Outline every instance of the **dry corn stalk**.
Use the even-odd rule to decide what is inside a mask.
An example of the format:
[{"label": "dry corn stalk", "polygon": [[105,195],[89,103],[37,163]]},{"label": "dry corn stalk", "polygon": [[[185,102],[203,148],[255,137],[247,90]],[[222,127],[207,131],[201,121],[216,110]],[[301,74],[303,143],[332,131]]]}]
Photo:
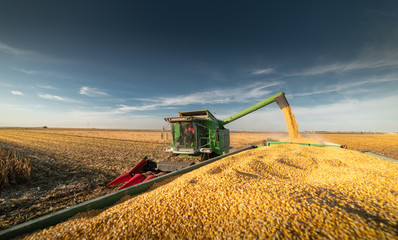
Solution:
[{"label": "dry corn stalk", "polygon": [[189,238],[198,239],[231,238],[237,239],[246,238],[319,239],[340,239],[344,238],[369,239],[388,239],[397,238],[398,210],[398,167],[396,163],[386,161],[354,151],[337,148],[323,148],[295,145],[277,145],[244,152],[223,159],[181,176],[173,181],[100,212],[96,211],[80,214],[68,221],[30,235],[25,239],[75,239],[79,238],[94,239],[140,239]]},{"label": "dry corn stalk", "polygon": [[0,188],[5,187],[13,183],[18,182],[25,182],[30,180],[31,166],[30,162],[29,157],[19,153],[10,149],[4,148],[0,146]]}]

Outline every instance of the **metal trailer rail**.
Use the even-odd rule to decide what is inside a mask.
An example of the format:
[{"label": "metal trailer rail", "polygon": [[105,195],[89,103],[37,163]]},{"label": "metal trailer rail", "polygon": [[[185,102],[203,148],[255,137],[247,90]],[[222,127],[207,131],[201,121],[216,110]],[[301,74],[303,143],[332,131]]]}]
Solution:
[{"label": "metal trailer rail", "polygon": [[0,239],[9,239],[24,234],[48,227],[64,221],[78,213],[95,209],[101,209],[110,206],[115,203],[123,197],[127,195],[133,196],[146,191],[155,183],[160,182],[170,177],[180,175],[194,170],[228,156],[247,150],[255,148],[255,146],[249,146],[230,153],[213,158],[176,171],[155,178],[112,193],[75,205],[44,216],[39,217],[30,221],[11,227],[0,232]]},{"label": "metal trailer rail", "polygon": [[304,143],[288,142],[270,141],[265,141],[265,146],[279,145],[282,144],[293,144],[309,146],[324,147],[334,147],[343,148],[347,148],[347,146],[345,145],[333,145],[315,144]]},{"label": "metal trailer rail", "polygon": [[398,160],[386,157],[381,155],[375,154],[369,151],[363,151],[361,152],[372,156],[377,157],[381,159],[387,160],[389,161],[398,162]]}]

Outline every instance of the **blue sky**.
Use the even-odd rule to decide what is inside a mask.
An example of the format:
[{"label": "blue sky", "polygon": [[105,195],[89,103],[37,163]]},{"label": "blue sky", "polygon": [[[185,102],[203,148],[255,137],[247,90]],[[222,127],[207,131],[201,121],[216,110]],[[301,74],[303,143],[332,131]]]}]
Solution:
[{"label": "blue sky", "polygon": [[[0,1],[0,126],[26,126],[158,129],[165,125],[163,118],[177,115],[179,111],[210,109],[220,120],[281,91],[285,92],[302,131],[320,130],[333,131],[371,131],[398,132],[398,1],[392,1],[195,1],[56,1],[6,1]],[[275,103],[228,125],[231,130],[278,131],[286,129],[282,113]]]}]

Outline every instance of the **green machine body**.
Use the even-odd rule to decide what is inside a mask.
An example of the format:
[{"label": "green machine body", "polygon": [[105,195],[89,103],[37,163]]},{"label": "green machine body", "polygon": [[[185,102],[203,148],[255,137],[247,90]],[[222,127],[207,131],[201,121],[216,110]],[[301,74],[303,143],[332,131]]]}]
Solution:
[{"label": "green machine body", "polygon": [[164,151],[176,154],[182,154],[197,155],[201,154],[209,156],[210,154],[221,155],[228,153],[230,149],[230,131],[224,127],[227,124],[238,119],[271,103],[276,102],[281,109],[289,105],[283,92],[281,92],[260,102],[223,120],[218,120],[209,110],[204,110],[184,112],[180,112],[178,117],[169,117],[164,119],[171,124],[171,133],[172,137],[171,142],[171,146],[164,148]]}]

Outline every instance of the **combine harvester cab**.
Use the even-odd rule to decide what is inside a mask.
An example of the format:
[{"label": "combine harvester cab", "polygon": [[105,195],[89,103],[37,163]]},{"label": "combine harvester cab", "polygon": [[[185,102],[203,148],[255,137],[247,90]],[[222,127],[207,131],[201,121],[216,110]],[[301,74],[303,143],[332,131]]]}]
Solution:
[{"label": "combine harvester cab", "polygon": [[207,110],[199,110],[201,111],[180,112],[178,117],[165,118],[165,121],[170,122],[171,126],[172,138],[171,147],[165,148],[164,151],[173,153],[174,154],[184,154],[195,155],[200,154],[207,155],[214,153],[218,155],[222,155],[228,153],[230,148],[229,130],[219,125],[219,121]]}]

